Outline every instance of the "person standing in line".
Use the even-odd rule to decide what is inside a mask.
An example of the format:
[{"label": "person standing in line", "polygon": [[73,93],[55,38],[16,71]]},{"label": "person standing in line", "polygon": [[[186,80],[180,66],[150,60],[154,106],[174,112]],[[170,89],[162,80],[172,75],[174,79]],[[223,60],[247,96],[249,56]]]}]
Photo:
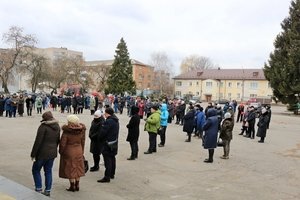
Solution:
[{"label": "person standing in line", "polygon": [[203,137],[203,127],[205,123],[205,115],[203,111],[203,107],[202,107],[198,104],[197,103],[196,108],[198,111],[196,117],[196,124],[197,132],[197,136],[202,139]]},{"label": "person standing in line", "polygon": [[4,110],[5,100],[4,95],[0,94],[0,117],[3,117]]},{"label": "person standing in line", "polygon": [[242,122],[243,121],[244,109],[244,104],[242,103],[240,103],[237,109],[238,109],[237,120],[236,122]]},{"label": "person standing in line", "polygon": [[259,120],[257,124],[258,128],[257,133],[257,137],[260,137],[261,138],[258,142],[263,144],[265,139],[268,126],[269,120],[268,112],[266,108],[262,108],[260,118],[259,116]]},{"label": "person standing in line", "polygon": [[90,97],[90,109],[89,107],[91,115],[94,115],[95,111],[96,111],[95,108],[96,103],[95,98],[92,94]]},{"label": "person standing in line", "polygon": [[118,148],[119,126],[119,120],[114,113],[113,109],[109,107],[105,109],[104,117],[106,118],[99,136],[100,141],[101,140],[106,141],[103,146],[103,150],[102,152],[104,159],[105,171],[103,179],[97,180],[97,182],[102,183],[106,183],[110,182],[110,180],[115,178],[116,164],[116,156],[118,152]]},{"label": "person standing in line", "polygon": [[243,118],[241,132],[239,135],[243,135],[244,133],[245,131],[247,135],[248,133],[248,129],[249,123],[247,121],[248,116],[250,109],[250,107],[247,107],[245,113],[244,111]]},{"label": "person standing in line", "polygon": [[94,166],[90,168],[91,173],[92,172],[97,171],[99,170],[100,156],[102,152],[103,146],[105,141],[99,139],[99,136],[101,132],[103,124],[105,120],[101,111],[99,110],[97,110],[94,114],[94,118],[91,124],[91,126],[89,132],[89,137],[91,141],[90,144],[90,151],[93,155]]},{"label": "person standing in line", "polygon": [[186,132],[188,136],[188,138],[184,141],[187,142],[191,142],[191,136],[194,129],[195,119],[195,111],[193,106],[191,105],[189,106],[189,110],[183,117],[183,132]]},{"label": "person standing in line", "polygon": [[204,149],[208,149],[209,157],[209,158],[204,160],[204,162],[209,163],[213,163],[213,160],[214,150],[217,146],[218,128],[219,121],[218,120],[217,113],[216,109],[212,108],[211,108],[207,110],[207,116],[206,121],[203,127],[204,132],[203,141],[203,145]]},{"label": "person standing in line", "polygon": [[11,109],[12,105],[11,107],[12,100],[11,102],[11,96],[9,95],[5,98],[4,103],[5,101],[4,105],[4,109],[6,114],[6,118],[7,117],[11,118],[12,116],[12,110],[11,112],[12,108]]},{"label": "person standing in line", "polygon": [[76,96],[75,93],[72,98],[72,104],[73,110],[73,114],[77,114],[77,109],[78,111],[77,107],[77,103]]},{"label": "person standing in line", "polygon": [[145,101],[141,99],[141,100],[138,101],[138,105],[139,111],[138,115],[140,116],[140,119],[143,119],[145,106],[144,102]]},{"label": "person standing in line", "polygon": [[35,106],[37,109],[37,114],[41,114],[42,112],[42,105],[43,107],[42,100],[42,99],[39,95],[36,99],[35,103],[36,105]]},{"label": "person standing in line", "polygon": [[271,110],[271,106],[269,105],[267,106],[266,106],[268,117],[267,129],[269,129],[269,125],[271,120],[272,111]]},{"label": "person standing in line", "polygon": [[18,108],[17,108],[19,116],[22,117],[23,117],[24,109],[24,102],[25,102],[23,94],[20,94],[20,95],[18,99]]},{"label": "person standing in line", "polygon": [[62,132],[61,140],[59,146],[60,159],[59,172],[59,177],[69,179],[70,187],[65,190],[73,192],[79,191],[79,187],[80,177],[85,176],[84,163],[84,155],[85,137],[85,133],[86,129],[85,125],[79,122],[79,118],[75,115],[68,115],[67,118],[68,123],[62,126]]},{"label": "person standing in line", "polygon": [[27,112],[27,116],[32,116],[32,111],[34,103],[34,99],[33,101],[31,94],[30,96],[29,94],[25,101],[26,103]]},{"label": "person standing in line", "polygon": [[232,133],[234,125],[233,118],[232,120],[231,115],[228,111],[227,113],[225,113],[223,122],[222,123],[220,133],[220,137],[222,140],[224,145],[223,147],[224,151],[224,155],[220,157],[223,159],[229,159],[230,143],[230,142],[232,139]]},{"label": "person standing in line", "polygon": [[149,146],[148,150],[143,154],[151,154],[156,152],[157,138],[158,131],[160,127],[160,112],[158,109],[158,105],[154,104],[152,105],[151,112],[152,114],[146,119],[145,130],[146,131],[148,132],[149,138]]},{"label": "person standing in line", "polygon": [[139,129],[140,121],[140,117],[138,114],[139,108],[135,106],[132,106],[130,115],[131,117],[129,122],[126,127],[128,128],[128,133],[126,141],[127,141],[130,143],[131,151],[131,156],[126,160],[134,160],[138,158],[138,149],[139,151],[138,145],[139,133],[140,133]]},{"label": "person standing in line", "polygon": [[11,112],[13,117],[15,118],[16,116],[16,114],[18,106],[18,101],[19,101],[18,97],[15,93],[12,95],[11,102]]},{"label": "person standing in line", "polygon": [[169,114],[168,110],[167,105],[166,103],[162,103],[160,111],[161,111],[160,118],[160,128],[159,133],[161,142],[159,142],[161,143],[157,145],[160,147],[164,147],[166,138],[166,131],[168,123],[169,115]]},{"label": "person standing in line", "polygon": [[246,136],[244,136],[252,139],[254,139],[255,135],[255,127],[256,115],[255,110],[253,106],[251,106],[249,111],[247,119],[248,125],[248,131]]},{"label": "person standing in line", "polygon": [[[50,196],[52,185],[52,169],[54,160],[57,156],[57,148],[59,144],[60,138],[60,128],[57,120],[55,120],[51,112],[49,111],[43,113],[41,124],[38,129],[34,144],[32,148],[31,155],[33,161],[32,171],[33,177],[35,184],[35,191],[42,193],[47,196]],[[43,167],[45,174],[45,188],[43,193],[42,191],[42,180],[40,172]]]}]

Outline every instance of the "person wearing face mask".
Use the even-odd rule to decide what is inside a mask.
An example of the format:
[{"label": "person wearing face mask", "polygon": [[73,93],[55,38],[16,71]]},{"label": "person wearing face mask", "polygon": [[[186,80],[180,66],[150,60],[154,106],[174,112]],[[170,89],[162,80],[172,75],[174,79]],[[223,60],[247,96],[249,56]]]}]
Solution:
[{"label": "person wearing face mask", "polygon": [[257,124],[258,127],[257,134],[256,136],[262,138],[257,142],[261,143],[265,143],[264,142],[266,136],[266,133],[269,121],[269,118],[268,113],[266,108],[262,108],[260,118],[259,116],[259,120]]}]

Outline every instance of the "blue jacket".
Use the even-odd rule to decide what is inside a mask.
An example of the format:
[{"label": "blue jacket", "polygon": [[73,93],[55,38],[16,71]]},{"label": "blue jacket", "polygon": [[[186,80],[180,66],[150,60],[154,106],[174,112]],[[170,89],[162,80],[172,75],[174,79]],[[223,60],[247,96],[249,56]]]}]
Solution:
[{"label": "blue jacket", "polygon": [[202,130],[205,123],[205,113],[202,111],[203,112],[199,111],[198,111],[196,117],[196,124],[197,130]]},{"label": "blue jacket", "polygon": [[204,132],[205,131],[204,135],[204,139],[203,143],[204,149],[213,149],[217,147],[218,128],[219,123],[216,109],[212,108],[210,108],[207,113],[207,118],[205,123],[203,127]]},{"label": "blue jacket", "polygon": [[167,107],[167,106],[164,102],[161,106],[161,110],[160,121],[160,125],[163,126],[167,126],[168,124],[167,120],[168,122],[169,113]]}]

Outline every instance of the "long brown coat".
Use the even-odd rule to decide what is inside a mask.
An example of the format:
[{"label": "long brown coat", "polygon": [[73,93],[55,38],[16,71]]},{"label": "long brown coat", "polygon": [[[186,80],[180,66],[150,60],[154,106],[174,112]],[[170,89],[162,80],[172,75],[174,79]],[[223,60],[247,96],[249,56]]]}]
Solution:
[{"label": "long brown coat", "polygon": [[63,178],[72,179],[78,178],[85,175],[84,166],[84,159],[83,155],[84,153],[85,137],[85,133],[86,129],[85,125],[80,123],[81,124],[75,125],[73,124],[63,125],[62,129],[63,131],[59,147],[59,152],[61,156],[60,159],[59,173],[59,177]]}]

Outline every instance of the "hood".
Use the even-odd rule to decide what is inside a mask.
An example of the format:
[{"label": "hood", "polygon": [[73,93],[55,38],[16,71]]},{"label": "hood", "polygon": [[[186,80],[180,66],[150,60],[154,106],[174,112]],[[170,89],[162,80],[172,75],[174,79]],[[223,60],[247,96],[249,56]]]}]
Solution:
[{"label": "hood", "polygon": [[77,134],[86,129],[85,125],[81,123],[77,124],[69,123],[71,124],[63,125],[62,129],[63,131],[68,132],[72,134]]},{"label": "hood", "polygon": [[161,112],[167,111],[167,104],[163,103],[161,106],[160,111],[161,109]]},{"label": "hood", "polygon": [[59,122],[57,120],[53,119],[52,120],[46,121],[42,121],[41,124],[44,124],[48,126],[54,130],[59,130],[60,129],[59,124]]},{"label": "hood", "polygon": [[209,108],[211,109],[208,109],[207,113],[207,117],[210,117],[218,115],[217,114],[217,110],[213,108]]},{"label": "hood", "polygon": [[134,105],[131,109],[131,115],[135,115],[138,114],[139,110],[139,108],[135,106]]}]

